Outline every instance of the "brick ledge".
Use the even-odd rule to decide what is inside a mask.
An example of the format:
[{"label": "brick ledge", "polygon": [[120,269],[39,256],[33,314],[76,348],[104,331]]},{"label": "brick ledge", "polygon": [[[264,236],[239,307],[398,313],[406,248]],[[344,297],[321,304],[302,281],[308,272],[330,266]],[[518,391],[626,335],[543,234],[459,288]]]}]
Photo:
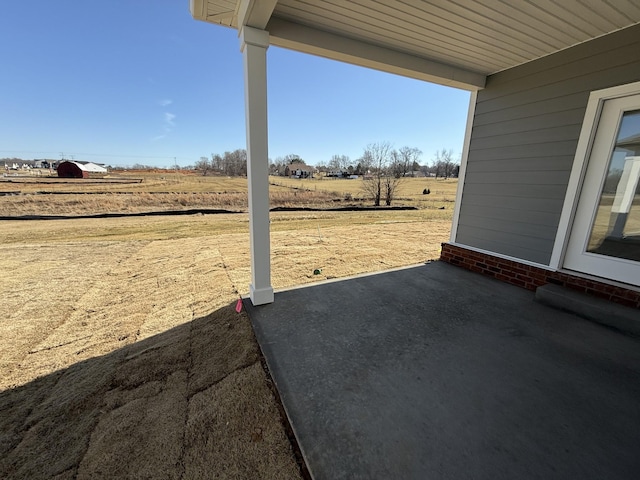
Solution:
[{"label": "brick ledge", "polygon": [[472,250],[443,242],[440,260],[466,269],[475,272],[483,274],[514,285],[534,291],[540,286],[547,284],[556,284],[614,302],[626,306],[640,309],[640,292],[572,275],[565,272],[552,271],[531,265]]}]

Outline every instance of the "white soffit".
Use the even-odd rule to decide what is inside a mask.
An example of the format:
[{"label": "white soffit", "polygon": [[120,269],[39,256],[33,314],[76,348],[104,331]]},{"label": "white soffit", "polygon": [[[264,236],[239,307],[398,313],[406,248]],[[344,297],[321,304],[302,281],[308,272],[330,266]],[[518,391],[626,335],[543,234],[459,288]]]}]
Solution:
[{"label": "white soffit", "polygon": [[415,0],[408,2],[396,0],[241,0],[190,0],[192,16],[197,19],[238,29],[239,5],[269,3],[273,11],[266,27],[274,45],[448,85],[474,90],[483,87],[486,76],[553,53],[640,22],[640,0]]}]

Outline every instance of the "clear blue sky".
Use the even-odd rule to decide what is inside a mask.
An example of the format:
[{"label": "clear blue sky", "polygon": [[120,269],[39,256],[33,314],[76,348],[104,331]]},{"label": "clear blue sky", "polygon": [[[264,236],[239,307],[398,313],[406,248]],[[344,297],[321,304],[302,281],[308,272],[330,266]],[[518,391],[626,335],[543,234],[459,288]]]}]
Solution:
[{"label": "clear blue sky", "polygon": [[[163,166],[192,164],[202,156],[245,147],[242,60],[236,31],[192,20],[186,0],[32,0],[3,2],[0,13],[0,158],[17,156],[26,159],[71,157],[115,165],[149,164]],[[295,152],[311,164],[326,163],[334,153],[358,159],[368,142],[389,141],[394,147],[411,146],[423,150],[422,163],[428,163],[437,149],[446,148],[461,154],[469,93],[272,47],[268,51],[269,153],[272,159]]]}]

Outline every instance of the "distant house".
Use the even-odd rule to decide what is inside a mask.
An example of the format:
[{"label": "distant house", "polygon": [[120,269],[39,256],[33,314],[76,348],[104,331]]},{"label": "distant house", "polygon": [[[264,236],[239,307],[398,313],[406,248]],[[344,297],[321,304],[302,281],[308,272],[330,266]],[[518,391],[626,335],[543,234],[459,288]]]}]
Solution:
[{"label": "distant house", "polygon": [[99,165],[90,162],[72,161],[63,161],[58,165],[57,170],[58,177],[63,178],[87,178],[94,174],[100,174],[107,173],[107,169]]},{"label": "distant house", "polygon": [[47,159],[34,159],[31,163],[33,168],[44,169],[52,168],[56,168],[57,163],[55,160]]},{"label": "distant house", "polygon": [[306,165],[306,164],[298,162],[294,162],[285,168],[285,176],[289,176],[295,178],[312,178],[316,170],[315,167]]}]

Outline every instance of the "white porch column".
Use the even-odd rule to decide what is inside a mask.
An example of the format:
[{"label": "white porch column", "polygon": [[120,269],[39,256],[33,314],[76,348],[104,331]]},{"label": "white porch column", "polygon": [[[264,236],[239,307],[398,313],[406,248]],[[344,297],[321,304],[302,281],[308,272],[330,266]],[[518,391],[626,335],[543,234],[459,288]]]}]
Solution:
[{"label": "white porch column", "polygon": [[268,158],[266,60],[266,52],[269,45],[269,35],[266,31],[244,26],[240,32],[240,40],[244,63],[245,105],[247,145],[247,171],[249,188],[248,192],[252,282],[250,286],[250,298],[254,306],[273,302],[274,295],[270,280],[270,244]]}]

